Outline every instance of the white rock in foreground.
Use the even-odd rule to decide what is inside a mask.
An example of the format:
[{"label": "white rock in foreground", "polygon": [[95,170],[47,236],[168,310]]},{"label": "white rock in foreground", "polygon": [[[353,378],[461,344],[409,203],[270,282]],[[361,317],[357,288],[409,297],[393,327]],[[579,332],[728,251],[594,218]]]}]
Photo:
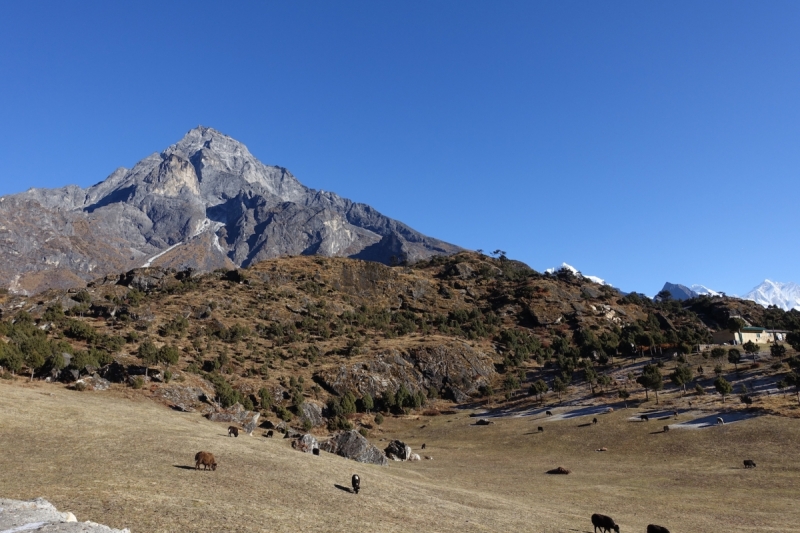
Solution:
[{"label": "white rock in foreground", "polygon": [[5,499],[0,499],[0,533],[18,533],[32,531],[47,531],[47,533],[131,533],[128,529],[121,530],[113,529],[103,525],[92,522],[78,522],[75,516],[69,512],[60,512],[49,502],[41,498],[25,501]]}]

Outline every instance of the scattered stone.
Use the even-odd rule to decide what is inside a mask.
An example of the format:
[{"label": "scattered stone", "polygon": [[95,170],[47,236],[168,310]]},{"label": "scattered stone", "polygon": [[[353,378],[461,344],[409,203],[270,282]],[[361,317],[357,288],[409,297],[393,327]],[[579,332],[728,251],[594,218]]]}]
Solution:
[{"label": "scattered stone", "polygon": [[425,458],[427,460],[433,460],[433,457],[432,456],[426,455]]},{"label": "scattered stone", "polygon": [[563,475],[567,475],[571,473],[571,471],[560,466],[556,468],[548,471],[547,472],[548,474]]},{"label": "scattered stone", "polygon": [[598,452],[603,452],[608,451],[606,447],[603,447],[596,450]]},{"label": "scattered stone", "polygon": [[415,453],[412,453],[409,458],[410,461],[420,461],[421,459],[420,455]]},{"label": "scattered stone", "polygon": [[478,419],[474,425],[480,425],[478,426],[489,425],[494,424],[494,421],[491,421],[487,419]]},{"label": "scattered stone", "polygon": [[154,393],[154,396],[161,398],[170,404],[174,409],[185,412],[191,412],[203,405],[203,400],[207,394],[203,389],[196,387],[190,387],[173,384],[158,388]]},{"label": "scattered stone", "polygon": [[320,444],[320,449],[350,459],[360,462],[385,466],[388,464],[388,460],[382,451],[373,445],[365,438],[355,430],[342,432],[337,434],[330,439]]}]

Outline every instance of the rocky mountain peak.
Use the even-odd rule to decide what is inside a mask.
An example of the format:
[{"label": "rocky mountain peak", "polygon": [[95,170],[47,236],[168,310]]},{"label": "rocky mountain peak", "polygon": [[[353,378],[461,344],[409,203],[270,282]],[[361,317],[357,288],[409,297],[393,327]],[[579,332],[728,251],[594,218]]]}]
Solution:
[{"label": "rocky mountain peak", "polygon": [[6,197],[0,205],[0,219],[7,220],[0,238],[5,252],[0,259],[0,287],[11,287],[14,291],[30,293],[53,287],[67,288],[109,273],[152,264],[201,270],[248,265],[260,260],[286,255],[309,255],[346,256],[387,263],[403,259],[414,260],[461,250],[457,247],[423,235],[366,205],[355,203],[330,192],[315,191],[304,186],[284,167],[263,165],[242,143],[214,129],[198,125],[176,143],[139,161],[131,169],[119,168],[103,181],[85,190],[74,185],[55,190],[37,189]]}]

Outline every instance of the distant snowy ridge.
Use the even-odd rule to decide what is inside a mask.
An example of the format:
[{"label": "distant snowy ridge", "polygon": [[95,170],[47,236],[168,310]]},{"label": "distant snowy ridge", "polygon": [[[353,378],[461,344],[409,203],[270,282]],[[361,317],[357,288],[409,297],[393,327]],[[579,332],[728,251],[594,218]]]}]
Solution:
[{"label": "distant snowy ridge", "polygon": [[723,293],[708,288],[702,285],[694,284],[689,287],[696,295],[721,296]]},{"label": "distant snowy ridge", "polygon": [[550,268],[545,271],[546,273],[551,274],[555,273],[557,270],[564,269],[571,271],[574,275],[582,277],[588,280],[601,285],[611,285],[602,279],[596,276],[584,275],[574,267],[566,263],[562,263],[558,269],[554,268]]},{"label": "distant snowy ridge", "polygon": [[775,282],[767,279],[742,297],[745,299],[751,300],[765,307],[773,305],[787,311],[793,309],[800,311],[800,285],[793,282]]}]

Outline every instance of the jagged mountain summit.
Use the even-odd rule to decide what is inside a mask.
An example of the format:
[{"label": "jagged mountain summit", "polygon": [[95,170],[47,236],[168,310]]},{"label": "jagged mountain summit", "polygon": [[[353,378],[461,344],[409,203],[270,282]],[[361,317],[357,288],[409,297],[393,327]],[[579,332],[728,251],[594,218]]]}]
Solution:
[{"label": "jagged mountain summit", "polygon": [[456,252],[462,248],[424,235],[362,203],[357,203],[330,192],[306,188],[285,168],[265,165],[255,158],[243,144],[211,128],[201,126],[189,131],[179,142],[138,162],[132,169],[118,168],[104,181],[85,189],[72,185],[57,189],[34,189],[0,198],[0,285],[14,292],[31,294],[49,288],[76,286],[107,274],[151,265],[202,270],[247,265],[265,259],[288,255],[343,256],[388,263],[396,259],[416,260]]},{"label": "jagged mountain summit", "polygon": [[694,284],[689,287],[681,284],[674,284],[667,281],[662,289],[668,291],[674,300],[684,300],[696,297],[701,295],[716,296],[721,296],[721,293],[708,288],[702,285]]},{"label": "jagged mountain summit", "polygon": [[793,309],[800,311],[800,285],[793,282],[774,282],[767,279],[742,297],[745,299],[751,300],[765,307],[774,305],[786,311]]}]

